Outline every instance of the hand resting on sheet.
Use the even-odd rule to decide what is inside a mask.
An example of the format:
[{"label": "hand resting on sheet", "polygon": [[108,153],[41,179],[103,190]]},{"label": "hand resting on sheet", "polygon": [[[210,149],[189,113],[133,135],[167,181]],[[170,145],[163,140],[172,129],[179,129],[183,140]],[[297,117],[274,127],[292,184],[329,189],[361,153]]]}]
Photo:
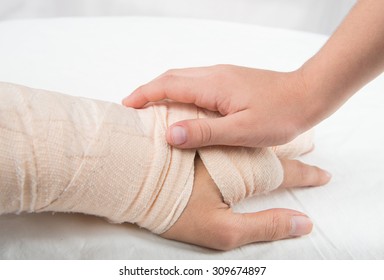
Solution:
[{"label": "hand resting on sheet", "polygon": [[[246,244],[263,241],[270,241],[296,237],[308,234],[312,229],[312,222],[306,215],[300,212],[288,209],[274,209],[253,213],[234,213],[228,205],[224,203],[220,192],[205,168],[201,160],[197,157],[195,160],[195,179],[192,194],[184,211],[178,220],[168,231],[161,235],[166,238],[172,239],[220,250],[229,250]],[[330,178],[329,174],[318,167],[305,164],[297,160],[285,159],[280,159],[284,170],[284,178],[280,188],[284,188],[318,186],[323,185],[329,182]]]}]

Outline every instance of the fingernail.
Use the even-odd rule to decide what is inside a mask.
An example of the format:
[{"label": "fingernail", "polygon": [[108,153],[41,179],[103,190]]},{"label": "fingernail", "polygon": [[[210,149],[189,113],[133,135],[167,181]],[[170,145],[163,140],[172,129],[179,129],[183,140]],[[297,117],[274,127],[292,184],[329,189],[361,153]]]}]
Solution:
[{"label": "fingernail", "polygon": [[300,236],[308,234],[311,232],[313,225],[311,220],[307,217],[298,215],[299,216],[293,216],[291,219],[291,236]]},{"label": "fingernail", "polygon": [[174,145],[180,145],[184,144],[187,140],[187,135],[186,130],[184,127],[180,126],[175,126],[171,128],[171,135],[172,141]]},{"label": "fingernail", "polygon": [[332,177],[332,174],[327,171],[325,171],[326,175],[328,178],[329,179],[333,178]]}]

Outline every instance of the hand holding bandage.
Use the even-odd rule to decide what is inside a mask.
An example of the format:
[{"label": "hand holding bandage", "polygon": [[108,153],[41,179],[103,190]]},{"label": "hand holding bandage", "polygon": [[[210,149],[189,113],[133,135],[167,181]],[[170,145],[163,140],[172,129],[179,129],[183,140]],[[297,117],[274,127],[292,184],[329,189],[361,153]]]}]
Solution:
[{"label": "hand holding bandage", "polygon": [[[230,225],[231,219],[218,219],[221,213],[230,213],[229,205],[251,195],[272,190],[280,185],[319,185],[327,182],[329,178],[321,170],[283,159],[282,165],[271,149],[229,148],[216,147],[199,149],[198,153],[205,165],[198,158],[195,162],[196,150],[178,150],[168,145],[164,138],[168,124],[184,118],[200,116],[206,117],[207,113],[192,106],[169,103],[163,103],[140,110],[129,109],[116,104],[74,97],[0,82],[0,169],[1,173],[0,194],[0,213],[40,212],[45,211],[76,212],[102,216],[113,222],[126,222],[135,223],[165,237],[219,249],[226,249],[255,241],[285,238],[287,235],[263,236],[250,240],[243,238],[218,238],[218,243],[208,243],[204,237],[195,233],[209,232],[223,235],[222,227],[236,227],[237,223]],[[297,172],[295,165],[305,169],[308,174],[316,174],[297,182],[290,174]],[[282,210],[274,215],[284,215],[288,218],[293,215],[303,215],[294,211]],[[205,213],[206,219],[198,212],[209,207],[212,211]],[[202,198],[197,201],[203,204],[196,208],[196,196]],[[230,214],[237,217],[257,214]],[[264,219],[257,219],[265,225],[269,223]],[[258,213],[260,218],[271,214]],[[209,221],[217,218],[212,226]],[[218,209],[217,202],[221,205]]]}]

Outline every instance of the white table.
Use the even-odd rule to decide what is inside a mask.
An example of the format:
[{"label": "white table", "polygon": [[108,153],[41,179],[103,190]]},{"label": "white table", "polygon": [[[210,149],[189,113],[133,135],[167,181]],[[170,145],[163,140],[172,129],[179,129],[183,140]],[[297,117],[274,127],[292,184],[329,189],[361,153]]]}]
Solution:
[{"label": "white table", "polygon": [[[305,237],[268,243],[253,244],[228,252],[220,252],[164,239],[131,225],[110,224],[97,217],[73,214],[35,214],[7,215],[0,217],[0,259],[156,259],[384,259],[384,132],[384,79],[382,75],[366,87],[333,116],[317,127],[316,150],[301,160],[326,168],[334,175],[332,181],[324,187],[278,191],[268,195],[250,199],[236,207],[237,211],[254,211],[276,207],[292,208],[306,213],[313,219],[315,226],[312,234]],[[325,41],[326,36],[248,25],[210,21],[179,19],[133,18],[78,18],[11,21],[0,23],[0,80],[77,95],[118,102],[135,88],[170,68],[197,66],[225,63],[286,71],[295,69],[318,50]]]}]

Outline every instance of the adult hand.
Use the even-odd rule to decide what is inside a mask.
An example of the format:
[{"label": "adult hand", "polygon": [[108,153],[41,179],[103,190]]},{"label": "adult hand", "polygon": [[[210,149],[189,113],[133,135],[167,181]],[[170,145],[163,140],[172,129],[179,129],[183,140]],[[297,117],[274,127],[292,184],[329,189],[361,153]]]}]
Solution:
[{"label": "adult hand", "polygon": [[296,71],[284,73],[224,65],[210,67],[170,70],[151,82],[139,88],[123,101],[125,105],[140,108],[148,102],[167,98],[186,103],[192,103],[207,109],[220,112],[224,117],[213,120],[196,120],[182,121],[172,125],[167,131],[167,141],[172,145],[182,148],[187,148],[221,144],[226,145],[258,147],[279,145],[287,142],[324,119],[335,111],[363,86],[378,75],[384,70],[384,15],[383,10],[384,2],[379,0],[357,1],[355,6],[321,50]]},{"label": "adult hand", "polygon": [[142,108],[145,104],[168,98],[183,103],[193,103],[200,107],[219,112],[223,117],[212,119],[184,120],[171,125],[167,132],[167,140],[169,144],[182,148],[192,148],[211,145],[221,145],[259,147],[283,144],[291,140],[307,129],[311,127],[307,122],[310,111],[314,104],[306,96],[306,87],[299,71],[285,73],[228,65],[216,65],[218,66],[170,70],[149,83],[138,88],[129,96],[122,101],[124,105],[136,108]]},{"label": "adult hand", "polygon": [[[247,244],[256,242],[267,241],[297,237],[310,233],[312,229],[312,223],[306,215],[297,211],[286,209],[272,209],[254,213],[233,213],[231,208],[223,202],[221,194],[219,190],[212,180],[199,157],[195,162],[195,180],[191,197],[183,213],[172,227],[160,236],[167,238],[220,250],[229,250]],[[280,159],[284,170],[284,178],[280,188],[315,186],[326,184],[330,178],[328,174],[320,168],[307,165],[296,160]]]}]

